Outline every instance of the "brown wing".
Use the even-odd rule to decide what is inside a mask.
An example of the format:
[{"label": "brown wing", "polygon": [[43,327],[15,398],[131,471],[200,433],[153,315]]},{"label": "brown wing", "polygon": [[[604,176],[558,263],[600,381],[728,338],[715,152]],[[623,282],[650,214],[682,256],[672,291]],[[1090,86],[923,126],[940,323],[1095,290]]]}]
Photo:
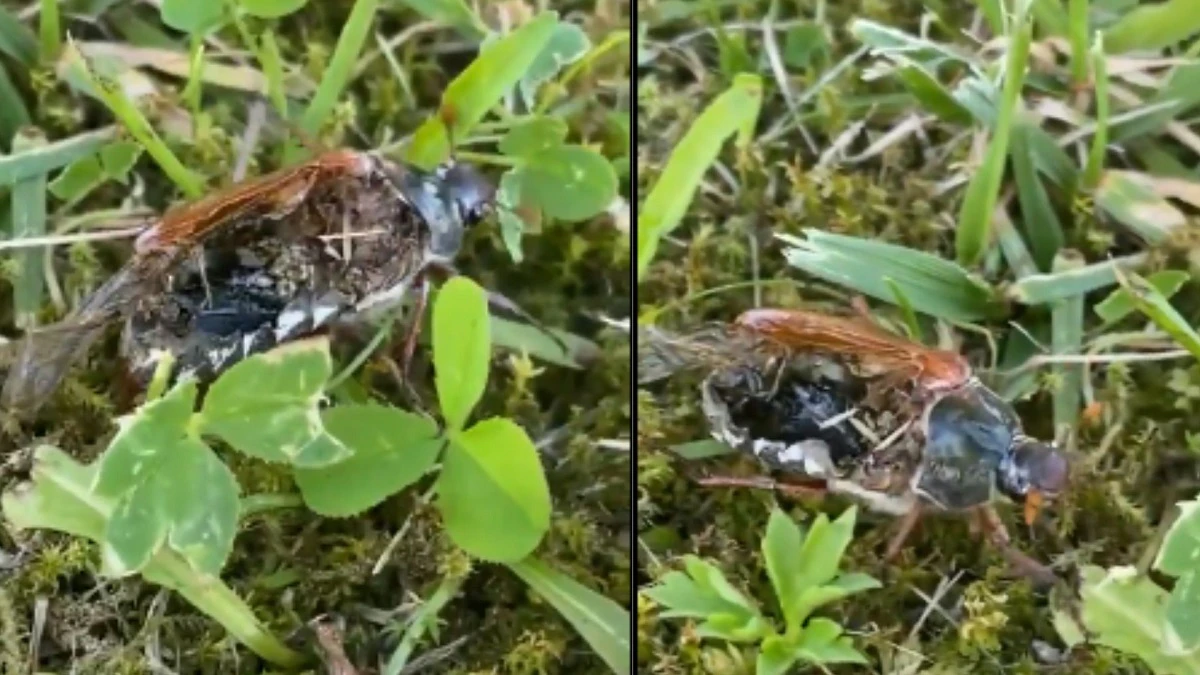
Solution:
[{"label": "brown wing", "polygon": [[955,352],[929,348],[884,331],[866,321],[800,310],[758,309],[745,312],[736,319],[735,325],[742,329],[762,336],[786,348],[819,351],[853,359],[874,370],[911,370],[924,386],[935,389],[950,388],[964,384],[971,376],[970,366],[962,356]]},{"label": "brown wing", "polygon": [[59,323],[31,331],[20,343],[16,358],[0,392],[0,407],[7,411],[26,414],[34,412],[50,397],[72,365],[85,357],[90,347],[103,333],[105,327],[125,314],[136,299],[153,264],[154,260],[136,261],[127,264],[93,293],[70,315]]},{"label": "brown wing", "polygon": [[360,175],[370,169],[369,155],[349,150],[338,150],[323,154],[304,163],[250,179],[192,202],[182,204],[167,211],[160,220],[141,234],[135,242],[136,253],[141,254],[151,251],[190,245],[198,242],[214,230],[231,223],[244,221],[245,217],[260,214],[277,218],[287,215],[303,202],[314,185],[330,178],[346,175]]}]

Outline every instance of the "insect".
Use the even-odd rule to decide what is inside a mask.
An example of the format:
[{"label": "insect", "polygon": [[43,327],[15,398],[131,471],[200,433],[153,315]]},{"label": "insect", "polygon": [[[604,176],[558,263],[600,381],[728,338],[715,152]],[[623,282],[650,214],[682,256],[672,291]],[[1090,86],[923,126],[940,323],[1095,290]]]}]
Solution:
[{"label": "insect", "polygon": [[[974,512],[995,542],[1006,545],[1007,535],[990,505],[998,493],[1025,504],[1025,519],[1031,523],[1044,500],[1059,495],[1068,480],[1066,459],[1055,447],[1025,436],[1013,408],[974,377],[968,363],[958,353],[928,348],[889,334],[863,320],[799,310],[764,309],[745,312],[732,323],[708,325],[687,336],[673,336],[649,328],[639,338],[639,381],[647,384],[685,369],[704,368],[711,372],[701,385],[703,407],[713,436],[741,450],[753,453],[769,466],[816,479],[817,490],[844,493],[865,502],[872,509],[904,517],[887,555],[895,556],[924,509]],[[731,484],[727,479],[715,479],[707,484]]]},{"label": "insect", "polygon": [[137,237],[131,259],[60,323],[31,332],[23,342],[0,396],[4,409],[32,413],[46,401],[69,370],[112,323],[125,320],[121,350],[136,380],[144,383],[154,370],[158,350],[177,353],[177,374],[209,378],[250,355],[347,320],[373,317],[418,290],[416,313],[424,311],[429,272],[450,271],[466,230],[482,221],[493,207],[495,190],[473,167],[450,161],[428,172],[367,152],[334,149],[294,166],[242,182],[196,201],[172,208]]}]

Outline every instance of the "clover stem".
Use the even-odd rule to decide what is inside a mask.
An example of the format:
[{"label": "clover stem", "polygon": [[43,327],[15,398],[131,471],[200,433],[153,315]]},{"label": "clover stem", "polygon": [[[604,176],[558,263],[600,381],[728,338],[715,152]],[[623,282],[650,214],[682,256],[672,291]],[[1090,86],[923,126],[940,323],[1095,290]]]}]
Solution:
[{"label": "clover stem", "polygon": [[289,648],[259,622],[248,605],[219,578],[198,575],[179,555],[164,551],[159,553],[144,573],[149,580],[159,583],[178,592],[198,609],[218,622],[237,639],[262,658],[276,665],[286,668],[297,668],[308,660],[304,655]]},{"label": "clover stem", "polygon": [[146,399],[147,402],[160,398],[166,389],[169,378],[175,362],[175,356],[169,352],[163,352],[157,361],[152,378],[147,390]]}]

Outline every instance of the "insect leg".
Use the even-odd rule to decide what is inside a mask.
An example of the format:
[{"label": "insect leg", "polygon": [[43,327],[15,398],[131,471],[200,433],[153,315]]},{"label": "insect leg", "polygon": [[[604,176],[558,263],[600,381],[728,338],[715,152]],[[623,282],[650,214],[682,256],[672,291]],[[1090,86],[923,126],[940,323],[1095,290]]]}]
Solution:
[{"label": "insect leg", "polygon": [[986,505],[978,508],[974,514],[980,529],[990,542],[1004,557],[1015,572],[1041,585],[1050,586],[1060,581],[1052,569],[1029,556],[1013,545],[1006,528],[992,505]]},{"label": "insect leg", "polygon": [[796,498],[823,498],[827,493],[823,483],[811,483],[796,481],[778,481],[766,476],[748,477],[724,476],[717,475],[697,479],[698,484],[705,487],[741,487],[759,489],[775,490]]},{"label": "insect leg", "polygon": [[922,506],[918,501],[900,520],[895,533],[887,546],[884,557],[885,562],[892,562],[899,554],[907,540],[918,524],[922,516]]}]

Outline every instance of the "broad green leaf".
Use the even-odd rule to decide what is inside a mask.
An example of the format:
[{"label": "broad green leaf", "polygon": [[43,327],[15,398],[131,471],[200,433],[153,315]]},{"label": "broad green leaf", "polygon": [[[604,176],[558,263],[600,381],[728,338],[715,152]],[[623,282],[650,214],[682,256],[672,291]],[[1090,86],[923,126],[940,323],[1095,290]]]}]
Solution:
[{"label": "broad green leaf", "polygon": [[519,264],[523,260],[522,239],[526,224],[520,211],[521,203],[521,185],[522,173],[520,167],[506,171],[502,176],[497,190],[498,216],[503,241],[514,262]]},{"label": "broad green leaf", "polygon": [[236,0],[237,5],[248,14],[261,18],[271,19],[278,18],[294,13],[304,6],[308,0]]},{"label": "broad green leaf", "polygon": [[455,436],[444,453],[442,470],[437,483],[437,504],[448,532],[456,544],[475,557],[492,562],[514,562],[525,557],[535,549],[548,529],[551,504],[548,486],[537,451],[523,429],[507,418],[491,418],[481,422]]},{"label": "broad green leaf", "polygon": [[437,294],[432,314],[433,359],[435,368],[435,382],[443,417],[450,428],[461,429],[483,393],[488,379],[490,359],[490,326],[486,298],[481,288],[467,277],[457,276],[447,282]]},{"label": "broad green leaf", "polygon": [[1197,562],[1200,558],[1200,500],[1178,502],[1180,513],[1166,534],[1154,564],[1156,569],[1177,577],[1166,607],[1165,641],[1170,651],[1177,653],[1196,651],[1200,644],[1200,567]]},{"label": "broad green leaf", "polygon": [[1129,11],[1115,24],[1106,29],[1103,36],[1106,51],[1111,54],[1119,54],[1136,51],[1154,51],[1180,43],[1200,32],[1200,15],[1194,0],[1167,0],[1159,3],[1143,3]]},{"label": "broad green leaf", "polygon": [[318,406],[323,396],[322,391],[332,371],[327,338],[316,338],[297,341],[244,360],[228,370],[213,384],[207,394],[201,416],[202,431],[219,437],[239,451],[268,461],[287,462],[300,466],[313,468],[335,463],[349,456],[351,451],[325,431]]},{"label": "broad green leaf", "polygon": [[1164,644],[1168,653],[1176,654],[1196,652],[1200,647],[1200,571],[1193,569],[1176,580],[1168,599],[1166,610],[1166,620]]},{"label": "broad green leaf", "polygon": [[706,590],[729,602],[758,614],[758,609],[754,602],[731,584],[717,566],[697,556],[687,555],[684,559],[686,570],[691,577]]},{"label": "broad green leaf", "polygon": [[576,24],[565,22],[559,22],[540,52],[534,59],[519,83],[518,88],[527,107],[532,109],[536,102],[537,91],[541,85],[555,77],[563,67],[576,61],[585,55],[591,47],[587,34]]},{"label": "broad green leaf", "polygon": [[763,617],[756,614],[748,614],[740,612],[732,614],[715,614],[710,616],[696,627],[696,636],[703,638],[712,638],[730,642],[751,644],[760,642],[764,637],[775,633],[769,621]]},{"label": "broad green leaf", "polygon": [[[1200,650],[1182,654],[1168,654],[1164,646],[1168,593],[1146,577],[1138,574],[1133,567],[1117,567],[1106,570],[1097,566],[1089,565],[1082,568],[1080,593],[1082,600],[1081,616],[1085,628],[1091,633],[1090,642],[1103,645],[1138,656],[1158,675],[1200,674]],[[1081,636],[1079,628],[1068,611],[1059,610],[1054,613],[1054,624],[1059,634],[1070,647],[1076,644]]]},{"label": "broad green leaf", "polygon": [[[1095,305],[1094,310],[1099,317],[1107,324],[1111,324],[1121,320],[1137,309],[1133,298],[1125,288],[1119,288],[1111,293],[1102,301]],[[1170,299],[1190,277],[1189,273],[1179,270],[1163,270],[1147,276],[1146,280],[1164,297]]]},{"label": "broad green leaf", "polygon": [[122,183],[126,183],[128,173],[132,168],[141,154],[142,148],[139,144],[129,141],[118,141],[107,144],[101,148],[99,154],[102,167],[105,175],[110,179]]},{"label": "broad green leaf", "polygon": [[1166,534],[1153,566],[1158,570],[1177,577],[1197,570],[1197,560],[1200,560],[1200,500],[1178,501],[1179,515]]},{"label": "broad green leaf", "polygon": [[661,174],[639,211],[637,233],[637,279],[643,277],[657,249],[659,240],[678,225],[687,211],[705,173],[717,158],[726,138],[738,133],[737,145],[744,148],[750,141],[762,101],[762,80],[757,76],[743,73],[736,76],[731,87],[715,99],[699,116],[673,150]]},{"label": "broad green leaf", "polygon": [[103,570],[106,574],[119,577],[142,570],[164,544],[187,560],[192,568],[201,575],[217,576],[232,550],[239,513],[238,485],[232,473],[203,442],[190,438],[178,438],[172,442],[164,439],[155,446],[154,460],[137,479],[132,488],[118,499],[108,524],[102,547]]},{"label": "broad green leaf", "polygon": [[444,442],[435,424],[425,417],[399,409],[372,404],[347,404],[328,409],[322,415],[326,430],[354,454],[340,462],[315,469],[296,469],[295,479],[306,505],[314,511],[328,517],[347,517],[363,512],[415,482],[431,469]]},{"label": "broad green leaf", "polygon": [[202,575],[217,575],[232,549],[239,508],[237,483],[229,469],[200,440],[183,435],[195,404],[197,389],[194,382],[186,382],[139,409],[136,413],[118,420],[119,430],[100,459],[92,492],[115,503],[101,543],[105,574],[123,576],[142,570],[166,543]]},{"label": "broad green leaf", "polygon": [[450,139],[463,139],[495,104],[500,102],[524,76],[556,30],[558,20],[556,12],[543,12],[534,19],[484,49],[472,63],[450,83],[443,94],[437,115],[428,119],[416,131],[405,155],[406,160],[420,167],[429,169],[445,160],[451,150]]},{"label": "broad green leaf", "polygon": [[198,2],[194,0],[163,0],[160,7],[161,18],[164,24],[182,32],[196,34],[204,33],[222,23],[225,18],[224,3],[212,1],[206,2]]},{"label": "broad green leaf", "polygon": [[756,660],[755,675],[787,675],[792,669],[798,659],[793,646],[785,637],[773,635],[764,639],[760,646]]},{"label": "broad green leaf", "polygon": [[64,169],[48,186],[49,191],[58,199],[68,202],[72,202],[80,199],[100,185],[106,180],[103,167],[97,155],[88,155],[73,162]]},{"label": "broad green leaf", "polygon": [[6,521],[16,529],[48,529],[86,538],[98,542],[103,536],[106,520],[113,506],[112,501],[92,494],[91,486],[95,481],[98,468],[95,464],[84,465],[54,446],[41,445],[34,449],[30,481],[5,491],[0,502],[0,509]]},{"label": "broad green leaf", "polygon": [[617,196],[617,177],[612,165],[599,153],[580,146],[557,146],[526,157],[526,163],[519,168],[522,202],[539,206],[548,216],[567,221],[582,221],[602,213]]},{"label": "broad green leaf", "polygon": [[826,664],[837,663],[848,663],[867,664],[868,660],[853,646],[849,637],[842,635],[843,631],[842,627],[832,620],[824,618],[815,618],[808,621],[795,646],[795,653],[799,658],[809,662]]},{"label": "broad green leaf", "polygon": [[[842,556],[853,537],[854,527],[856,521],[857,507],[852,505],[844,513],[831,523],[825,514],[819,514],[805,535],[804,540],[799,552],[799,567],[796,588],[802,591],[809,587],[823,585],[833,580],[837,575]],[[800,616],[800,621],[806,617]]]},{"label": "broad green leaf", "polygon": [[510,569],[559,612],[587,642],[594,652],[601,657],[616,675],[629,674],[632,658],[630,613],[611,599],[594,591],[542,561],[532,557],[509,565]]},{"label": "broad green leaf", "polygon": [[660,581],[641,593],[665,609],[659,616],[666,618],[685,617],[694,618],[705,618],[711,615],[742,612],[749,614],[754,614],[742,605],[728,601],[697,582],[685,572],[673,571],[663,576]]},{"label": "broad green leaf", "polygon": [[193,382],[183,382],[174,387],[162,397],[146,403],[131,414],[116,419],[118,430],[98,461],[99,470],[91,490],[97,495],[108,498],[118,498],[129,490],[140,480],[152,472],[161,454],[168,452],[162,446],[174,443],[183,437],[194,410],[198,386]]},{"label": "broad green leaf", "polygon": [[882,587],[880,582],[869,575],[858,573],[849,573],[840,575],[832,581],[821,585],[804,587],[792,603],[792,609],[799,622],[809,615],[817,608],[835,602],[857,593]]},{"label": "broad green leaf", "polygon": [[506,155],[522,157],[534,156],[540,152],[561,146],[568,135],[568,127],[565,121],[559,117],[537,116],[511,128],[501,140],[499,144],[500,151]]},{"label": "broad green leaf", "polygon": [[786,513],[775,507],[770,515],[765,535],[762,542],[762,555],[777,599],[789,630],[799,627],[799,617],[792,612],[801,590],[799,586],[802,566],[800,558],[802,536],[799,528]]}]

